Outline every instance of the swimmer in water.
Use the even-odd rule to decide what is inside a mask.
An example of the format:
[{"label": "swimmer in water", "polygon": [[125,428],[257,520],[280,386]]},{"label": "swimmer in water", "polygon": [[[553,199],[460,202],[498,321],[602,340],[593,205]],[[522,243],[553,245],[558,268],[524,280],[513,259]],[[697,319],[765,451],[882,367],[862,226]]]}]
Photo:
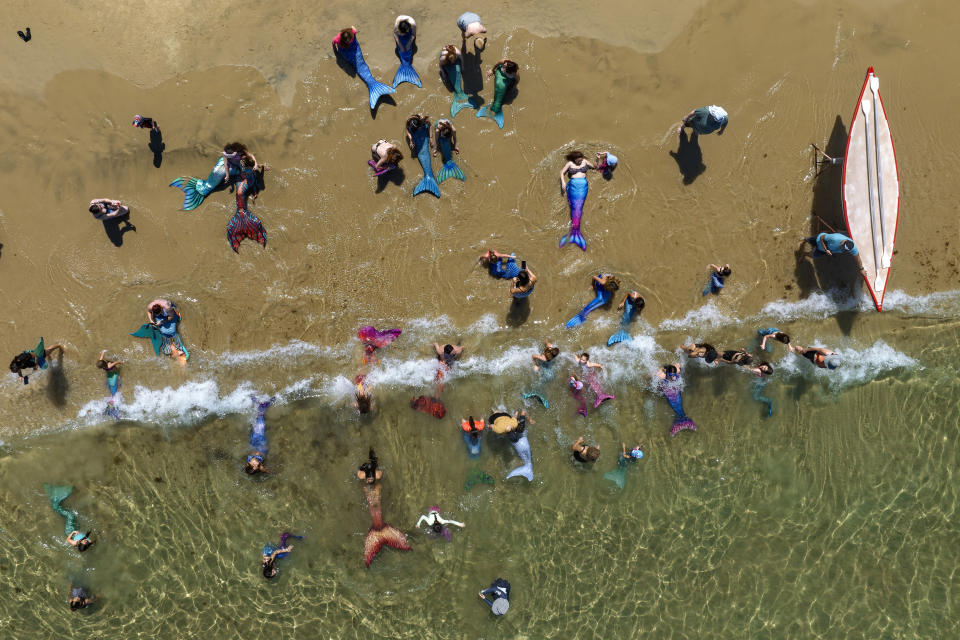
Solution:
[{"label": "swimmer in water", "polygon": [[702,291],[702,295],[706,296],[711,293],[715,294],[719,294],[720,290],[724,287],[725,279],[731,275],[732,271],[728,264],[722,266],[714,264],[710,264],[706,266],[711,270],[710,280],[707,285]]},{"label": "swimmer in water", "polygon": [[772,365],[766,362],[761,362],[755,367],[746,366],[745,368],[750,371],[754,373],[761,378],[768,377],[773,375],[773,369]]},{"label": "swimmer in water", "polygon": [[684,345],[681,347],[689,358],[703,358],[707,364],[714,364],[719,358],[719,354],[713,346],[707,343],[694,343],[696,344]]},{"label": "swimmer in water", "polygon": [[369,414],[373,409],[372,395],[369,386],[365,380],[365,376],[360,375],[355,379],[354,402],[354,407],[360,415]]},{"label": "swimmer in water", "polygon": [[572,453],[574,458],[581,463],[588,463],[596,461],[600,455],[600,451],[599,446],[586,445],[584,436],[581,436],[571,447]]},{"label": "swimmer in water", "polygon": [[727,350],[723,351],[720,357],[720,361],[727,364],[731,364],[739,366],[747,366],[751,365],[754,359],[753,355],[748,353],[746,350],[741,348],[737,350]]},{"label": "swimmer in water", "polygon": [[541,366],[549,366],[552,362],[560,353],[560,349],[548,341],[544,345],[544,349],[541,353],[532,355],[534,371],[539,372]]},{"label": "swimmer in water", "polygon": [[72,586],[70,596],[68,601],[71,611],[76,611],[86,607],[95,601],[96,598],[90,595],[85,588],[78,586]]},{"label": "swimmer in water", "polygon": [[839,368],[842,364],[842,356],[836,352],[829,349],[816,347],[807,348],[797,345],[790,345],[789,348],[794,353],[808,359],[817,367],[832,370]]},{"label": "swimmer in water", "polygon": [[760,348],[762,350],[766,350],[767,340],[774,340],[788,346],[789,349],[790,340],[790,336],[774,328],[761,330],[758,332],[762,337]]},{"label": "swimmer in water", "polygon": [[268,445],[265,433],[265,411],[275,401],[273,397],[264,402],[258,402],[256,395],[250,395],[257,407],[257,415],[251,430],[249,444],[252,452],[247,455],[244,471],[251,476],[257,473],[270,473],[265,467],[265,458],[268,452]]},{"label": "swimmer in water", "polygon": [[466,524],[457,521],[442,518],[437,507],[432,507],[426,515],[421,515],[415,526],[419,527],[422,525],[429,527],[435,534],[442,535],[444,526],[449,524],[454,525],[460,528],[465,528]]}]

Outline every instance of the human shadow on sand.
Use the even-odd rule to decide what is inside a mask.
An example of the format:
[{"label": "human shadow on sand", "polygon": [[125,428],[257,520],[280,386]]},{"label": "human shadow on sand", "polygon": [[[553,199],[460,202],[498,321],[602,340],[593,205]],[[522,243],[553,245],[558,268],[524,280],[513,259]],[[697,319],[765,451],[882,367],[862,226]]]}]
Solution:
[{"label": "human shadow on sand", "polygon": [[706,167],[703,163],[702,151],[699,144],[698,135],[694,132],[688,137],[686,130],[683,130],[679,136],[678,150],[669,152],[676,162],[683,177],[683,183],[686,185],[692,184],[698,176],[704,172]]},{"label": "human shadow on sand", "polygon": [[513,298],[509,309],[505,319],[507,325],[513,327],[518,327],[524,324],[527,320],[531,311],[529,298]]},{"label": "human shadow on sand", "polygon": [[385,189],[387,185],[392,183],[397,186],[402,185],[405,179],[405,175],[403,169],[399,167],[384,174],[377,176],[377,187],[375,193],[381,193]]},{"label": "human shadow on sand", "polygon": [[148,147],[153,153],[153,164],[156,168],[160,168],[163,160],[163,153],[165,149],[165,144],[163,141],[161,131],[157,130],[151,129],[150,134],[150,141]]},{"label": "human shadow on sand", "polygon": [[54,406],[61,408],[65,407],[67,403],[66,397],[69,389],[69,382],[65,374],[63,367],[63,351],[61,350],[57,358],[51,362],[48,370],[49,374],[46,389],[46,393],[48,398]]},{"label": "human shadow on sand", "polygon": [[123,243],[123,235],[129,231],[136,231],[136,227],[129,221],[129,214],[119,219],[106,219],[102,221],[106,235],[115,246],[120,247]]}]

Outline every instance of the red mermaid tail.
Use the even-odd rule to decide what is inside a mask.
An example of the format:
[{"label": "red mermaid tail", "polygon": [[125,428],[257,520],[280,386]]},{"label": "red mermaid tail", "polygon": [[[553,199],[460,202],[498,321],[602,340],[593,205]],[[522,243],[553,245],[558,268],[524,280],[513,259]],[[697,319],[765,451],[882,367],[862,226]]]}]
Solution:
[{"label": "red mermaid tail", "polygon": [[364,542],[364,557],[366,566],[368,569],[373,559],[380,551],[384,544],[398,550],[407,551],[411,550],[404,533],[389,524],[384,524],[380,527],[371,527],[366,536]]},{"label": "red mermaid tail", "polygon": [[237,213],[232,217],[227,226],[227,236],[233,250],[237,253],[241,242],[244,238],[250,238],[265,247],[267,239],[267,235],[262,223],[259,218],[253,215],[247,209],[237,210]]}]

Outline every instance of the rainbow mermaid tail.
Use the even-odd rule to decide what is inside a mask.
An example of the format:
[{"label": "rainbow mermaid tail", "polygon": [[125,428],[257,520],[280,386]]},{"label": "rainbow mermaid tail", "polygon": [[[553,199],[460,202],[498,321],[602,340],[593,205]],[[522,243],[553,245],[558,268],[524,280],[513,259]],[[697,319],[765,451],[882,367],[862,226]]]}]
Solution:
[{"label": "rainbow mermaid tail", "polygon": [[627,326],[632,322],[636,312],[636,306],[631,298],[627,296],[624,303],[624,311],[621,320],[621,326],[619,330],[608,338],[608,346],[625,341],[630,341],[631,337],[626,330]]},{"label": "rainbow mermaid tail", "polygon": [[612,292],[608,291],[595,281],[593,281],[593,287],[596,293],[595,298],[589,303],[576,315],[565,323],[566,328],[574,328],[585,322],[587,315],[592,311],[608,303],[612,296]]},{"label": "rainbow mermaid tail", "polygon": [[476,116],[478,118],[485,117],[489,117],[495,120],[499,128],[503,129],[504,123],[504,117],[502,111],[502,106],[506,93],[515,80],[507,77],[500,68],[496,68],[494,76],[494,98],[491,105],[480,108]]},{"label": "rainbow mermaid tail", "polygon": [[441,168],[437,175],[437,182],[440,183],[449,178],[456,178],[465,182],[465,175],[453,159],[453,152],[451,146],[451,140],[440,135],[439,140],[439,146],[443,163]]},{"label": "rainbow mermaid tail", "polygon": [[222,155],[205,181],[198,178],[183,176],[174,179],[169,186],[176,187],[184,191],[184,201],[183,210],[187,211],[195,209],[204,201],[205,197],[225,181],[229,183],[238,176],[238,172],[227,165]]},{"label": "rainbow mermaid tail", "polygon": [[430,129],[428,126],[422,126],[412,134],[414,149],[425,177],[418,183],[414,189],[413,195],[415,196],[425,191],[435,195],[438,199],[441,195],[438,184],[433,176],[429,141]]},{"label": "rainbow mermaid tail", "polygon": [[233,250],[238,253],[239,245],[243,239],[250,238],[265,247],[267,240],[267,234],[260,219],[249,212],[247,208],[247,200],[250,195],[258,193],[263,189],[262,180],[262,174],[256,171],[250,170],[244,172],[244,178],[236,191],[237,211],[228,223],[226,228],[228,240]]},{"label": "rainbow mermaid tail", "polygon": [[462,69],[460,61],[456,62],[457,63],[445,65],[445,69],[454,91],[453,100],[450,109],[451,118],[453,118],[464,108],[478,109],[478,106],[473,98],[469,96],[463,91],[462,84]]},{"label": "rainbow mermaid tail", "polygon": [[529,481],[533,481],[534,475],[532,464],[532,455],[527,435],[524,431],[517,441],[512,443],[517,455],[520,457],[523,464],[517,467],[508,473],[506,477],[507,479],[518,476],[522,476]]},{"label": "rainbow mermaid tail", "polygon": [[596,373],[592,373],[587,377],[587,381],[595,395],[594,408],[599,407],[604,401],[616,399],[614,395],[604,393],[597,379]]},{"label": "rainbow mermaid tail", "polygon": [[676,415],[676,417],[670,430],[671,437],[675,436],[678,431],[685,430],[697,430],[696,424],[688,417],[685,414],[682,403],[682,393],[680,388],[675,384],[666,384],[661,381],[660,388]]},{"label": "rainbow mermaid tail", "polygon": [[583,206],[589,190],[587,179],[584,177],[577,177],[569,180],[566,189],[566,193],[570,210],[571,227],[569,233],[560,239],[559,247],[565,246],[568,242],[574,244],[585,251],[586,249],[586,243],[580,231],[580,223],[582,215]]},{"label": "rainbow mermaid tail", "polygon": [[45,491],[49,496],[51,508],[60,515],[65,518],[65,525],[64,532],[68,537],[76,528],[76,522],[77,514],[63,507],[62,502],[73,493],[73,485],[62,485],[58,486],[45,483],[43,486]]},{"label": "rainbow mermaid tail", "polygon": [[[405,82],[413,84],[419,88],[423,85],[419,76],[412,65],[414,52],[412,46],[404,51],[397,47],[397,54],[400,60],[400,65],[393,80],[392,87],[395,89],[400,84]],[[405,45],[413,36],[411,32],[404,36],[398,36]]]},{"label": "rainbow mermaid tail", "polygon": [[404,533],[392,526],[383,522],[380,495],[381,488],[379,481],[372,486],[364,485],[364,492],[367,498],[372,524],[364,539],[364,560],[368,569],[373,559],[380,551],[384,545],[400,550],[407,551],[411,550]]},{"label": "rainbow mermaid tail", "polygon": [[375,109],[378,102],[381,97],[395,92],[394,88],[380,82],[374,78],[370,69],[364,59],[358,40],[355,37],[350,46],[346,47],[338,47],[337,52],[347,63],[353,66],[357,73],[367,86],[369,94],[369,105],[371,110]]}]

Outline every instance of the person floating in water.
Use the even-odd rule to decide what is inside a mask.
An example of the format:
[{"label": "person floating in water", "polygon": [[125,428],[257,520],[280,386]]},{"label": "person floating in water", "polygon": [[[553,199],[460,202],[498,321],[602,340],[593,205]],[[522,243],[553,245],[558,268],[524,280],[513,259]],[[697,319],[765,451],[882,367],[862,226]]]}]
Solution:
[{"label": "person floating in water", "polygon": [[539,372],[541,367],[549,367],[557,356],[560,354],[560,349],[550,342],[546,341],[542,352],[532,355],[534,371]]},{"label": "person floating in water", "polygon": [[437,389],[437,396],[441,393],[443,388],[442,381],[447,373],[451,372],[454,364],[459,358],[463,351],[463,347],[446,344],[442,347],[437,343],[433,343],[433,345],[439,365],[436,375]]},{"label": "person floating in water", "polygon": [[279,571],[276,565],[276,560],[287,556],[293,549],[293,545],[286,545],[289,538],[303,539],[303,536],[292,534],[288,532],[282,532],[279,545],[268,544],[263,547],[262,552],[262,574],[265,579],[271,579],[277,576]]},{"label": "person floating in water", "polygon": [[600,450],[598,445],[586,445],[584,436],[580,436],[578,439],[571,447],[573,457],[579,462],[584,463],[588,463],[596,461],[600,455]]},{"label": "person floating in water", "polygon": [[268,452],[268,444],[265,433],[265,413],[275,400],[275,396],[263,402],[259,402],[255,395],[250,396],[257,408],[257,415],[251,429],[249,444],[251,451],[246,457],[245,472],[250,475],[258,473],[268,473],[264,463]]},{"label": "person floating in water", "polygon": [[834,370],[840,367],[843,361],[842,356],[838,353],[827,348],[813,347],[807,348],[797,345],[790,345],[789,348],[794,353],[810,360],[813,364],[819,368],[825,368],[830,370]]},{"label": "person floating in water", "polygon": [[677,130],[677,135],[682,135],[684,128],[689,127],[693,129],[695,135],[707,135],[716,131],[718,135],[722,135],[728,125],[729,119],[728,113],[721,107],[714,105],[695,109],[685,116]]},{"label": "person floating in water", "polygon": [[51,508],[65,519],[64,531],[67,543],[76,548],[79,552],[83,552],[90,548],[95,541],[90,536],[90,531],[83,533],[77,529],[76,524],[77,514],[63,507],[62,502],[73,493],[73,485],[58,485],[43,484],[44,490],[49,496]]},{"label": "person floating in water", "polygon": [[620,489],[623,489],[625,485],[626,472],[629,467],[644,457],[643,447],[639,443],[633,447],[628,451],[625,443],[622,443],[620,452],[617,462],[617,468],[604,474],[605,479],[615,482]]},{"label": "person floating in water", "polygon": [[445,525],[453,525],[461,528],[465,528],[465,523],[460,522],[450,519],[446,519],[442,518],[438,507],[432,506],[426,515],[421,515],[415,526],[419,527],[422,525],[429,527],[434,534],[443,536],[448,542],[452,537],[450,531]]},{"label": "person floating in water", "polygon": [[707,364],[714,364],[719,358],[719,354],[713,346],[707,343],[693,343],[695,344],[683,345],[681,347],[689,358],[703,358]]},{"label": "person floating in water", "polygon": [[88,593],[87,589],[81,586],[72,585],[71,587],[70,596],[68,601],[71,611],[76,611],[86,607],[93,603],[96,598]]},{"label": "person floating in water", "polygon": [[[488,588],[478,592],[478,597],[491,607],[492,612],[496,615],[503,615],[509,610],[509,599],[511,587],[509,582],[501,578],[497,578]],[[490,600],[485,596],[491,595]]]},{"label": "person floating in water", "polygon": [[10,368],[11,372],[17,374],[22,381],[24,385],[29,384],[29,376],[23,373],[26,369],[37,370],[37,369],[44,370],[48,368],[48,360],[51,356],[52,352],[59,351],[59,357],[62,358],[64,352],[64,348],[62,344],[55,344],[48,348],[45,347],[44,340],[41,336],[40,341],[34,349],[28,351],[26,350],[14,357],[10,364]]},{"label": "person floating in water", "polygon": [[758,330],[758,335],[762,336],[760,347],[760,349],[766,351],[768,340],[773,340],[781,343],[789,347],[790,343],[790,336],[780,331],[774,327]]},{"label": "person floating in water", "polygon": [[725,279],[731,275],[732,271],[729,265],[720,266],[715,264],[710,264],[706,266],[711,270],[710,280],[702,292],[703,297],[709,294],[719,294],[720,290],[724,287]]},{"label": "person floating in water", "polygon": [[363,491],[367,501],[372,523],[365,537],[364,544],[364,559],[367,568],[385,544],[395,549],[407,551],[411,550],[404,534],[394,527],[384,522],[382,517],[381,496],[381,482],[383,475],[372,447],[368,455],[368,461],[360,465],[357,472],[357,478],[363,482]]},{"label": "person floating in water", "polygon": [[373,409],[373,403],[372,396],[369,385],[366,380],[364,375],[358,375],[355,380],[354,399],[354,407],[360,415],[369,414]]},{"label": "person floating in water", "polygon": [[752,364],[755,357],[742,348],[737,350],[727,350],[723,351],[720,357],[720,362],[727,364],[731,364],[739,366],[748,366]]},{"label": "person floating in water", "polygon": [[506,254],[498,252],[494,250],[490,250],[478,257],[478,263],[485,268],[487,268],[491,276],[503,279],[512,279],[517,277],[521,270],[514,254]]}]

